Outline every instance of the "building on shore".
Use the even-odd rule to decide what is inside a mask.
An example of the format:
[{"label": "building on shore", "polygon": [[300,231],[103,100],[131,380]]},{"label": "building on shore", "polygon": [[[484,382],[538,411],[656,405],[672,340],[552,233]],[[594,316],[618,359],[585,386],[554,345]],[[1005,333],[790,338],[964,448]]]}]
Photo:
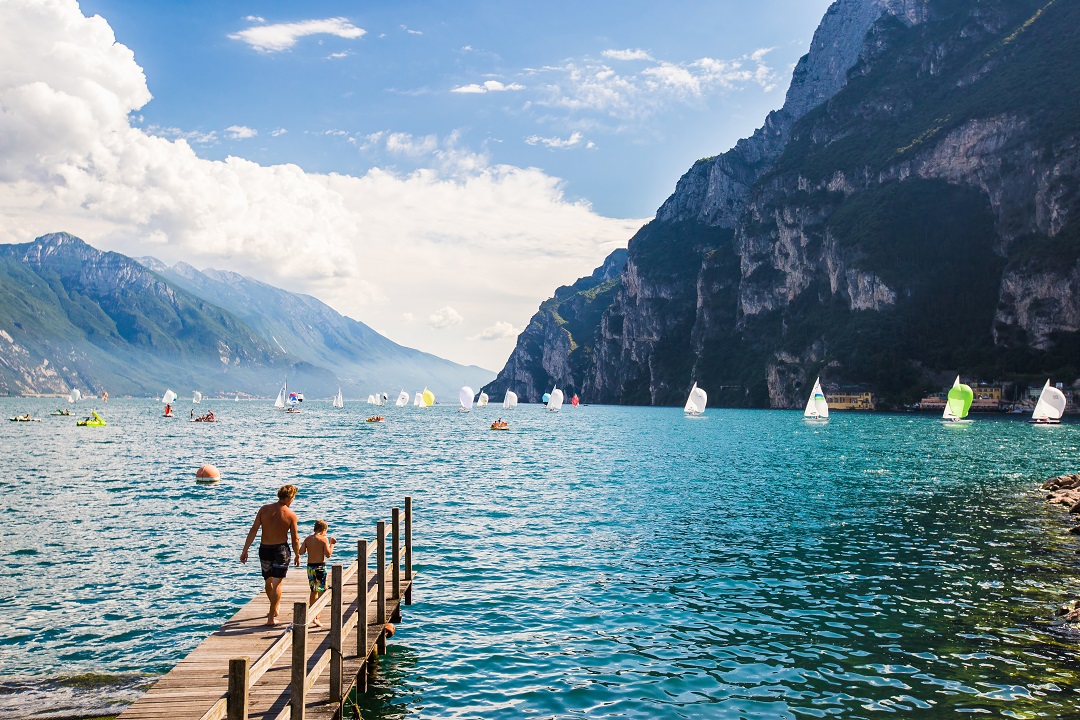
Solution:
[{"label": "building on shore", "polygon": [[[981,382],[970,382],[969,386],[973,392],[973,399],[970,412],[997,412],[1005,410],[1004,398],[1007,388],[1007,383],[993,382],[989,383]],[[919,401],[918,409],[928,411],[943,411],[947,401],[948,389],[928,395]]]},{"label": "building on shore", "polygon": [[876,400],[873,393],[859,388],[840,388],[825,392],[826,400],[830,410],[849,410],[872,411],[876,409]]}]

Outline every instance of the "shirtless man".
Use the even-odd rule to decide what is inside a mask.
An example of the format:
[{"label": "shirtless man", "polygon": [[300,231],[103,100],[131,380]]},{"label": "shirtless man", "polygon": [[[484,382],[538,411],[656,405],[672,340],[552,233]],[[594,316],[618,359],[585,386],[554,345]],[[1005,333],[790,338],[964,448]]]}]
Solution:
[{"label": "shirtless man", "polygon": [[275,625],[282,593],[280,585],[286,575],[289,565],[289,554],[288,539],[291,534],[295,566],[300,565],[300,547],[298,535],[298,517],[289,509],[299,489],[289,483],[278,489],[278,501],[261,507],[248,534],[240,559],[241,563],[246,563],[249,549],[261,526],[262,534],[260,539],[259,554],[266,593],[270,604],[266,624]]}]

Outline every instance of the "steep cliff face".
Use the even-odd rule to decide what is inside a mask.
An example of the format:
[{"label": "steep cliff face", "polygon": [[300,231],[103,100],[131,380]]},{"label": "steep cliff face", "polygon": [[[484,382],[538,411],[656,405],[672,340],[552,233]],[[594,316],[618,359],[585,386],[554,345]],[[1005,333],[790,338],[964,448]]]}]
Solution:
[{"label": "steep cliff face", "polygon": [[618,289],[592,334],[591,364],[560,383],[579,383],[589,401],[678,404],[693,381],[710,388],[710,400],[723,404],[793,407],[803,403],[806,385],[823,370],[828,381],[868,383],[889,401],[909,400],[933,372],[946,370],[984,377],[1054,371],[1080,373],[1077,345],[1080,182],[1080,81],[1067,30],[1080,22],[1080,8],[1072,1],[976,0],[842,0],[831,7],[793,78],[784,107],[770,115],[762,129],[724,155],[695,163],[651,223],[632,238]]}]

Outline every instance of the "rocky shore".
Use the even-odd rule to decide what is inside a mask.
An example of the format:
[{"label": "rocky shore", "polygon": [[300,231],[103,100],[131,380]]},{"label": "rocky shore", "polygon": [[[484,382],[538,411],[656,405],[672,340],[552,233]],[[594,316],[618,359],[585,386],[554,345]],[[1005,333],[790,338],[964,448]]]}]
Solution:
[{"label": "rocky shore", "polygon": [[[1042,485],[1042,489],[1049,491],[1046,498],[1046,502],[1067,506],[1070,514],[1080,517],[1080,473],[1056,476],[1048,480]],[[1057,613],[1066,623],[1080,623],[1080,600],[1072,600],[1062,605]],[[1069,532],[1075,535],[1080,535],[1080,522],[1070,527]]]}]

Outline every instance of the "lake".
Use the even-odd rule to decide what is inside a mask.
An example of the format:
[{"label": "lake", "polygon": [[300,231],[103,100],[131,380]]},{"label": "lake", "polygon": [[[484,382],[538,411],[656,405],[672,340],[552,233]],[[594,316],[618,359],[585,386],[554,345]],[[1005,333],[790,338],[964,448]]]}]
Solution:
[{"label": "lake", "polygon": [[[981,416],[966,426],[944,426],[928,415],[834,414],[827,425],[809,425],[794,411],[709,410],[702,418],[686,418],[678,408],[566,407],[557,415],[535,405],[457,413],[452,407],[384,409],[386,424],[365,424],[370,406],[347,400],[343,412],[309,399],[302,415],[285,415],[265,402],[204,401],[223,421],[215,424],[188,423],[188,403],[178,402],[181,418],[167,421],[151,399],[80,403],[76,413],[97,409],[110,424],[104,428],[76,428],[75,417],[44,417],[41,423],[0,422],[0,549],[8,563],[0,579],[0,717],[30,717],[32,709],[71,714],[116,711],[262,589],[257,565],[237,562],[254,510],[287,481],[301,487],[295,506],[305,535],[316,518],[326,518],[348,564],[355,540],[408,495],[414,497],[417,586],[372,690],[361,702],[365,718],[676,717],[754,718],[847,717],[945,717],[964,711],[1019,718],[1080,714],[1080,669],[1074,636],[1052,620],[1057,605],[1080,594],[1075,540],[1064,533],[1063,512],[1046,506],[1037,485],[1052,475],[1080,470],[1080,424],[1033,428],[1015,417]],[[0,415],[46,414],[61,401],[0,397]],[[224,478],[213,487],[194,484],[194,471],[204,461],[218,465]],[[486,429],[499,415],[511,421],[509,433]]]}]

